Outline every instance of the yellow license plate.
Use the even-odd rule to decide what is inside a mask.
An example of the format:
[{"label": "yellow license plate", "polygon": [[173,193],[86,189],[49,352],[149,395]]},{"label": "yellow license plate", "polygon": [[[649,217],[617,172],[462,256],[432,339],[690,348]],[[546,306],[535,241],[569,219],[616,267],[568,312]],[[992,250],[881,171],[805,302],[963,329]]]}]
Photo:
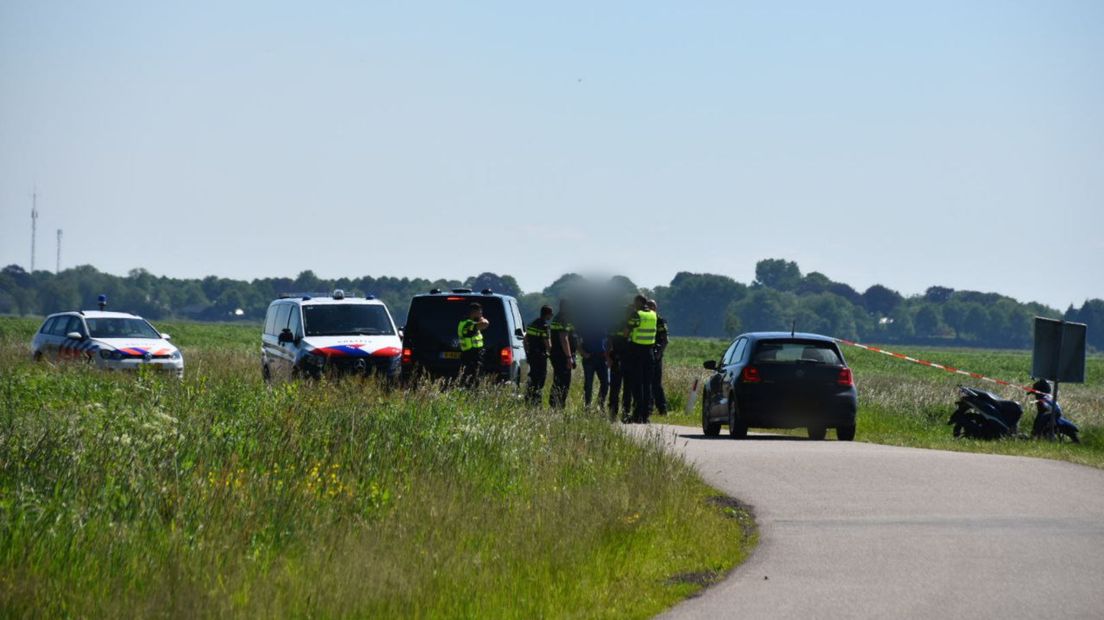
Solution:
[{"label": "yellow license plate", "polygon": [[443,352],[440,356],[444,359],[460,359],[460,352]]}]

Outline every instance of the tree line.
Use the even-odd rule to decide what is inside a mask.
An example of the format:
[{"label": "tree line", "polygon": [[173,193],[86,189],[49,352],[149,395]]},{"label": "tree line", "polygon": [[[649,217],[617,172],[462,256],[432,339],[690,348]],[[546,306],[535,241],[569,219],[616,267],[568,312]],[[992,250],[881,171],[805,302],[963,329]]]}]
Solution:
[{"label": "tree line", "polygon": [[666,285],[644,290],[623,275],[597,281],[569,272],[540,291],[524,293],[512,276],[486,272],[463,280],[379,277],[324,279],[307,270],[292,278],[261,278],[248,281],[223,278],[184,279],[156,276],[143,269],[132,269],[125,277],[108,274],[86,265],[54,273],[40,270],[30,274],[15,264],[0,270],[0,314],[41,315],[77,308],[94,308],[97,296],[107,294],[111,309],[126,310],[150,319],[178,318],[205,321],[260,321],[270,301],[282,293],[329,292],[337,288],[362,294],[372,294],[386,302],[400,325],[404,323],[411,297],[435,289],[470,288],[477,291],[488,288],[517,298],[526,321],[538,315],[540,306],[566,297],[617,304],[639,290],[656,299],[675,336],[728,337],[746,331],[795,329],[868,342],[977,347],[1028,348],[1032,343],[1032,317],[1062,318],[1088,324],[1088,345],[1104,351],[1104,299],[1094,298],[1062,311],[1037,303],[1024,303],[1000,294],[933,286],[920,295],[906,297],[879,283],[861,292],[815,271],[804,275],[795,261],[768,259],[757,262],[754,281],[747,285],[721,274],[680,272]]}]

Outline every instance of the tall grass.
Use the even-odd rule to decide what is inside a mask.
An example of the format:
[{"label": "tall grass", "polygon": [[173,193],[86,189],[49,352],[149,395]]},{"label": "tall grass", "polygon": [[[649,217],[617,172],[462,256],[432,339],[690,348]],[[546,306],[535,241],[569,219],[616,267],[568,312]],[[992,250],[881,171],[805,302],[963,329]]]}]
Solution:
[{"label": "tall grass", "polygon": [[194,616],[641,617],[654,614],[701,586],[678,575],[723,573],[743,558],[751,541],[741,523],[709,500],[712,494],[686,464],[655,443],[634,443],[593,414],[574,407],[562,412],[525,408],[511,388],[443,392],[432,386],[404,393],[372,381],[326,381],[264,386],[255,352],[234,334],[204,334],[212,342],[192,346],[188,331],[162,325],[186,351],[187,372],[184,381],[148,374],[108,374],[75,363],[58,367],[27,361],[27,328],[0,319],[0,607],[10,616]]}]

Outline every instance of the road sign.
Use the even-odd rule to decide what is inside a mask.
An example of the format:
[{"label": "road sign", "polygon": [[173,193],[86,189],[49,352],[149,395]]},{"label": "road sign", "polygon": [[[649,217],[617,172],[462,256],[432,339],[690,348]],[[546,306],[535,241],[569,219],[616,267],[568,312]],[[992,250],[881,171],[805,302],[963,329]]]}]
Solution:
[{"label": "road sign", "polygon": [[1085,324],[1036,317],[1034,327],[1034,345],[1032,371],[1032,376],[1058,382],[1083,383],[1085,374],[1086,344],[1086,336],[1087,328]]}]

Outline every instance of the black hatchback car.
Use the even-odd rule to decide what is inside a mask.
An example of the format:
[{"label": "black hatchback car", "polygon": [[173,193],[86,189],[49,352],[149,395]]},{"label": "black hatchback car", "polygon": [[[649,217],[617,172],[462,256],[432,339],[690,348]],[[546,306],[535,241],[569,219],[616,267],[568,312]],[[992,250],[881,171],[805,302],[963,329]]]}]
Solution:
[{"label": "black hatchback car", "polygon": [[722,425],[727,424],[733,438],[746,438],[749,427],[788,429],[806,427],[809,439],[824,440],[828,428],[835,428],[838,440],[853,441],[856,427],[857,393],[852,373],[834,339],[814,334],[782,332],[755,332],[738,336],[719,360],[705,361],[704,368],[715,371],[704,386],[702,398],[702,429],[707,436],[718,436]]},{"label": "black hatchback car", "polygon": [[401,362],[403,381],[407,382],[420,376],[435,378],[451,378],[458,374],[460,366],[460,347],[457,329],[460,321],[467,317],[471,302],[481,303],[484,316],[490,324],[484,334],[483,374],[498,380],[520,382],[522,364],[526,358],[523,342],[524,326],[517,301],[513,296],[496,294],[488,288],[476,294],[469,289],[456,289],[445,291],[435,289],[429,293],[413,297],[404,329]]}]

